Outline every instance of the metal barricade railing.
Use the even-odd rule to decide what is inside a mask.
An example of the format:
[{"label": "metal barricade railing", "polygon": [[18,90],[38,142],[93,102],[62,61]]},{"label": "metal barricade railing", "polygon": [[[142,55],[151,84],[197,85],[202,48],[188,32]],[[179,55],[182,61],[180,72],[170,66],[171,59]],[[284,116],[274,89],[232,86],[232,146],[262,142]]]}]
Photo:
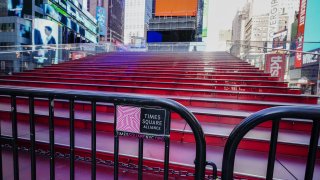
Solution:
[{"label": "metal barricade railing", "polygon": [[266,179],[273,179],[274,168],[277,148],[279,125],[281,119],[286,118],[308,119],[313,121],[311,136],[309,146],[308,156],[306,166],[305,179],[309,180],[313,179],[313,174],[315,166],[316,156],[318,145],[319,136],[320,128],[320,106],[297,106],[293,107],[286,106],[282,107],[276,107],[263,110],[256,113],[250,116],[244,120],[238,125],[234,129],[229,136],[225,146],[223,158],[222,169],[222,180],[233,180],[234,166],[235,158],[237,149],[240,142],[249,131],[261,124],[267,121],[272,121],[272,127],[268,160],[267,168],[266,173]]},{"label": "metal barricade railing", "polygon": [[[5,136],[0,133],[2,142],[8,142],[11,144],[13,153],[14,178],[17,179],[19,178],[18,128],[17,111],[17,99],[23,97],[28,98],[29,104],[30,143],[31,175],[31,179],[36,179],[36,150],[35,113],[35,100],[40,98],[48,100],[49,118],[48,117],[49,131],[49,144],[50,170],[50,179],[55,179],[55,160],[57,152],[55,152],[55,139],[54,124],[55,110],[54,102],[57,100],[64,100],[69,104],[69,108],[70,118],[69,117],[70,144],[68,147],[69,151],[70,165],[70,179],[74,179],[75,165],[74,167],[75,157],[75,103],[78,101],[85,101],[90,102],[91,106],[91,175],[92,179],[96,179],[96,164],[97,166],[96,155],[97,151],[96,146],[96,121],[97,103],[112,103],[115,108],[114,139],[114,179],[118,179],[119,157],[119,137],[123,132],[118,130],[117,125],[117,106],[123,105],[125,106],[157,108],[168,112],[169,118],[164,120],[165,125],[170,123],[170,111],[174,112],[180,115],[188,124],[192,130],[195,140],[196,145],[195,166],[195,179],[204,179],[205,175],[205,169],[207,165],[212,166],[214,171],[215,176],[217,175],[215,163],[206,162],[206,143],[204,133],[201,126],[194,115],[182,105],[172,100],[145,96],[141,96],[116,93],[100,93],[94,92],[67,90],[69,91],[34,88],[26,88],[22,89],[17,87],[7,86],[0,86],[0,95],[5,96],[11,99],[11,106],[12,136]],[[166,130],[166,134],[162,137],[165,144],[164,171],[164,179],[168,179],[169,165],[169,156],[170,126]],[[139,144],[138,167],[139,179],[142,179],[143,161],[143,138],[139,136]],[[0,167],[0,179],[3,179],[2,167]],[[2,151],[0,147],[0,166],[2,159]],[[151,134],[149,138],[152,136],[156,138],[161,136]],[[144,135],[139,132],[138,135]]]}]

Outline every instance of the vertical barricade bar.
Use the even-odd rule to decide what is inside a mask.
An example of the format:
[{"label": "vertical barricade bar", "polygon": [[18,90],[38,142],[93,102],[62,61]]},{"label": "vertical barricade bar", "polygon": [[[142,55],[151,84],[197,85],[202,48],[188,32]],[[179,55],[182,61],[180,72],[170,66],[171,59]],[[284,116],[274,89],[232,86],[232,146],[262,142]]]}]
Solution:
[{"label": "vertical barricade bar", "polygon": [[266,178],[267,180],[271,180],[273,179],[274,167],[276,155],[277,143],[278,139],[278,135],[280,119],[278,119],[273,121],[271,136],[269,152],[268,160],[267,171]]},{"label": "vertical barricade bar", "polygon": [[169,137],[165,137],[165,147],[164,162],[164,180],[168,180],[169,176],[169,151],[170,141]]},{"label": "vertical barricade bar", "polygon": [[139,144],[138,159],[139,159],[138,166],[138,179],[141,180],[143,179],[143,142],[144,142],[143,138],[139,138]]},{"label": "vertical barricade bar", "polygon": [[170,144],[170,137],[171,121],[171,112],[168,110],[166,110],[167,114],[166,112],[165,119],[169,120],[168,121],[166,125],[165,132],[166,135],[168,135],[164,137],[165,144],[164,161],[164,180],[168,180],[169,178],[169,160]]},{"label": "vertical barricade bar", "polygon": [[91,107],[92,112],[92,116],[91,133],[91,146],[92,150],[91,155],[91,179],[94,180],[96,179],[96,102],[94,101],[92,101],[92,109]]},{"label": "vertical barricade bar", "polygon": [[55,159],[54,140],[54,99],[55,98],[51,97],[49,99],[49,134],[50,152],[50,180],[54,180],[55,178]]},{"label": "vertical barricade bar", "polygon": [[75,136],[74,119],[74,99],[70,99],[69,104],[70,123],[70,180],[74,180],[74,171],[75,167],[74,163],[75,159],[75,154],[74,150],[75,146]]},{"label": "vertical barricade bar", "polygon": [[17,111],[16,100],[16,96],[11,96],[11,112],[12,128],[13,146],[13,161],[14,175],[14,179],[17,180],[19,179],[19,169],[18,154],[18,150],[17,141],[18,137],[17,120]]},{"label": "vertical barricade bar", "polygon": [[314,171],[315,165],[316,157],[318,146],[319,137],[320,129],[320,123],[319,119],[313,121],[313,126],[311,134],[309,149],[307,162],[305,174],[305,180],[312,180],[313,178]]},{"label": "vertical barricade bar", "polygon": [[32,180],[36,180],[36,161],[35,144],[35,127],[34,110],[34,98],[35,97],[31,96],[29,98],[29,115],[30,131],[30,135],[31,145],[30,149],[31,163],[31,178]]},{"label": "vertical barricade bar", "polygon": [[2,143],[1,142],[2,142],[1,138],[2,140],[2,136],[1,127],[2,129],[1,124],[1,120],[0,122],[0,180],[3,180],[3,171],[2,166],[3,168],[2,163]]},{"label": "vertical barricade bar", "polygon": [[118,169],[119,157],[119,136],[117,130],[117,106],[118,105],[114,104],[115,111],[114,116],[115,120],[114,121],[114,180],[118,180],[118,171],[119,167]]}]

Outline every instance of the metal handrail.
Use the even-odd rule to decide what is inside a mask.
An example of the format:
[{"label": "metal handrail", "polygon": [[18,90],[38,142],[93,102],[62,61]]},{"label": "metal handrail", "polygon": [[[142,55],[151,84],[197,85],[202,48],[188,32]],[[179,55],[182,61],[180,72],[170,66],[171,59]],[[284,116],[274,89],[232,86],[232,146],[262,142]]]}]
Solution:
[{"label": "metal handrail", "polygon": [[[54,115],[54,99],[60,99],[69,100],[70,104],[69,111],[70,109],[70,147],[70,162],[74,162],[74,126],[71,128],[74,123],[74,100],[90,101],[92,105],[92,136],[92,141],[95,142],[95,127],[94,125],[96,121],[96,102],[106,102],[115,104],[126,104],[142,106],[151,106],[164,108],[177,113],[188,123],[191,128],[195,138],[196,146],[195,169],[195,179],[204,179],[205,175],[205,168],[207,164],[206,159],[206,143],[204,133],[200,124],[194,115],[184,106],[170,99],[158,98],[151,96],[146,96],[132,95],[120,93],[110,93],[68,90],[57,90],[41,88],[24,88],[12,86],[0,86],[0,95],[7,95],[11,97],[11,111],[13,127],[17,127],[17,116],[16,97],[24,96],[29,97],[29,105],[30,123],[30,127],[31,155],[31,173],[32,177],[35,177],[36,170],[35,162],[36,164],[35,153],[34,122],[34,102],[35,98],[47,98],[49,101],[49,128],[50,150],[50,178],[54,179],[54,131],[53,119]],[[14,172],[15,177],[19,177],[19,171],[17,145],[17,128],[13,128],[13,135],[12,140],[13,144]],[[96,165],[94,160],[92,163],[92,177],[95,176]],[[96,159],[96,149],[93,143],[92,152],[92,159]],[[74,167],[70,167],[70,177],[73,177]],[[0,180],[2,175],[2,169],[0,169]],[[0,136],[1,139],[6,137]],[[2,156],[0,151],[0,157]]]},{"label": "metal handrail", "polygon": [[224,151],[222,166],[222,180],[232,180],[233,178],[234,167],[235,157],[238,146],[240,142],[249,131],[261,124],[267,121],[272,120],[272,129],[270,143],[270,147],[269,152],[266,179],[273,179],[273,175],[275,160],[277,144],[279,127],[279,123],[282,118],[290,118],[305,119],[312,120],[313,124],[309,146],[309,150],[308,154],[307,165],[305,173],[305,179],[310,180],[313,178],[313,174],[315,165],[317,149],[318,149],[318,144],[320,128],[320,106],[285,106],[281,107],[275,107],[266,109],[258,112],[248,117],[239,124],[235,128],[231,133],[226,143]]},{"label": "metal handrail", "polygon": [[[280,51],[284,51],[290,53],[298,53],[307,54],[316,55],[320,55],[320,53],[316,53],[312,52],[301,51],[286,49],[281,48],[281,49],[269,47],[260,46],[256,46],[248,44],[246,44],[238,43],[236,40],[236,43],[232,44],[232,42],[228,41],[226,42],[231,44],[232,47],[233,45],[240,46],[250,48],[267,49],[267,50]],[[254,42],[258,42],[260,41],[242,41],[247,43]],[[320,42],[308,42],[311,43],[319,43],[320,45]],[[260,42],[265,42],[266,41],[262,41]],[[268,41],[271,42],[273,41]],[[308,43],[307,41],[306,43]]]}]

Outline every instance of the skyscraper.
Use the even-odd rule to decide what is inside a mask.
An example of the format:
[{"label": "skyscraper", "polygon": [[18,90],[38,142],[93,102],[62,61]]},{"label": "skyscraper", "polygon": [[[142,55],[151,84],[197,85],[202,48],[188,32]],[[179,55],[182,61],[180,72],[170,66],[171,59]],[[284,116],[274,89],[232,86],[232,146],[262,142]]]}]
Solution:
[{"label": "skyscraper", "polygon": [[124,36],[124,40],[125,44],[137,45],[141,42],[143,44],[145,43],[146,39],[146,32],[148,28],[149,24],[149,20],[151,19],[152,15],[152,0],[126,0],[125,5],[125,15]]}]

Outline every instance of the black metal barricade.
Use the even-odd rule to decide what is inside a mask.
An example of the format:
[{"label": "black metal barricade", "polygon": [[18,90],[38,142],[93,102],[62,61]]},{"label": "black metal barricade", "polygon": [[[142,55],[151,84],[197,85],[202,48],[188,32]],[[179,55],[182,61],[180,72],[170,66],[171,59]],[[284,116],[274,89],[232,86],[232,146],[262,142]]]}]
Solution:
[{"label": "black metal barricade", "polygon": [[270,180],[273,179],[274,166],[275,162],[278,135],[279,127],[279,123],[282,118],[287,118],[308,119],[313,121],[310,141],[305,174],[305,180],[312,180],[313,176],[318,146],[319,135],[320,129],[320,106],[313,105],[315,106],[291,106],[275,107],[263,110],[256,113],[250,116],[244,120],[233,130],[228,139],[225,146],[223,158],[222,171],[222,180],[232,180],[233,178],[235,156],[236,154],[237,148],[240,142],[246,134],[248,132],[260,124],[264,122],[272,120],[272,127],[268,160],[266,176],[266,179]]},{"label": "black metal barricade", "polygon": [[[36,142],[35,131],[35,99],[40,98],[48,100],[49,118],[49,146],[50,166],[50,179],[55,179],[55,157],[54,126],[54,103],[56,99],[65,100],[69,103],[70,121],[70,144],[69,148],[70,168],[70,179],[74,179],[75,153],[75,101],[87,101],[91,102],[91,173],[92,180],[96,178],[96,108],[97,103],[113,103],[115,107],[115,118],[117,117],[116,112],[118,106],[122,105],[126,106],[147,108],[154,107],[162,109],[169,113],[174,112],[180,115],[188,124],[191,128],[195,138],[196,144],[195,171],[195,179],[204,179],[206,165],[212,166],[216,176],[216,166],[212,163],[206,162],[206,145],[204,133],[199,123],[193,114],[182,105],[172,100],[160,98],[156,98],[151,96],[140,96],[117,93],[89,92],[83,91],[61,90],[30,88],[26,88],[22,89],[17,87],[4,86],[0,86],[0,95],[11,97],[11,108],[12,132],[12,137],[5,136],[1,134],[1,143],[10,143],[13,151],[14,179],[19,179],[18,143],[17,114],[17,97],[28,97],[29,103],[30,142],[31,175],[31,179],[36,179],[36,151],[35,146]],[[118,179],[119,135],[127,132],[119,131],[116,125],[117,121],[115,119],[114,132],[115,135],[114,174],[115,179]],[[170,126],[167,126],[163,139],[165,143],[164,174],[164,179],[168,179],[169,153],[169,140]],[[138,165],[139,179],[142,179],[143,155],[143,137],[139,136],[139,148]],[[2,150],[0,145],[0,166],[2,164]],[[0,167],[0,179],[3,179],[2,167]],[[168,118],[165,123],[170,124],[170,118]],[[151,134],[152,137],[158,137],[157,135]],[[142,135],[139,132],[135,134]],[[171,114],[167,114],[167,118]]]}]

